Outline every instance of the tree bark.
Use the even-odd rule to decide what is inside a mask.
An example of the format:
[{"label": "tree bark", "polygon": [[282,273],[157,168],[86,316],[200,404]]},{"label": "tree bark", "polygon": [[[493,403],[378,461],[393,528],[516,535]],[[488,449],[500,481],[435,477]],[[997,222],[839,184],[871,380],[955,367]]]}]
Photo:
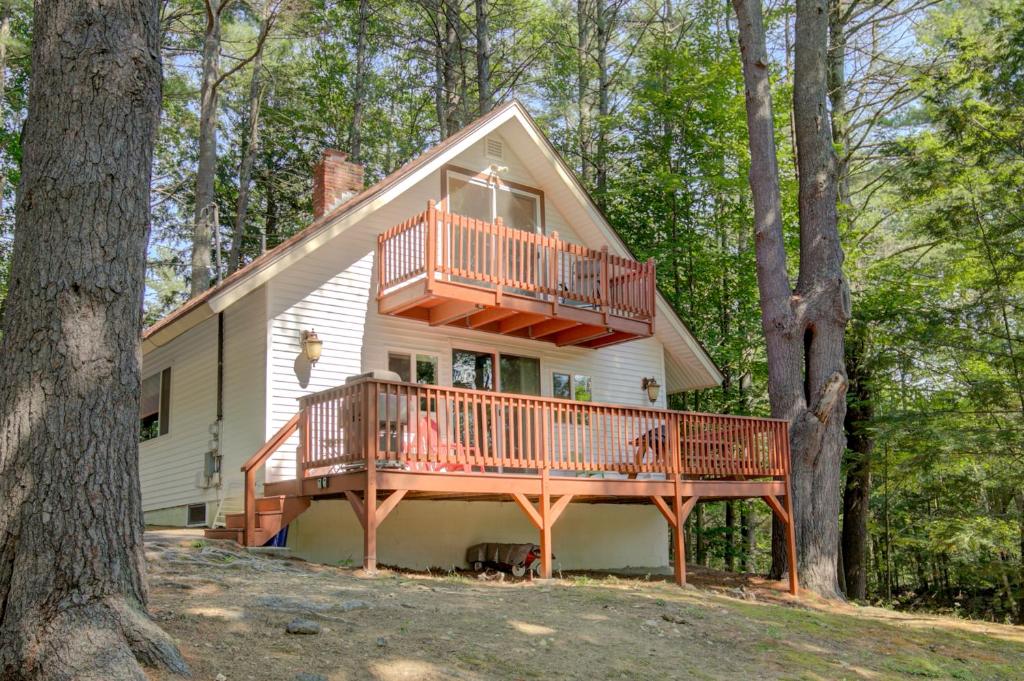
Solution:
[{"label": "tree bark", "polygon": [[444,82],[446,127],[448,136],[460,129],[462,124],[459,115],[460,99],[458,95],[459,89],[459,66],[463,47],[461,39],[461,0],[442,0],[445,30],[444,49]]},{"label": "tree bark", "polygon": [[[1020,589],[1024,592],[1024,492],[1018,491],[1014,496],[1014,502],[1016,507],[1019,538],[1018,583]],[[1024,625],[1024,598],[1021,598],[1018,603],[1017,622],[1019,624]]]},{"label": "tree bark", "polygon": [[349,153],[352,161],[359,161],[362,152],[361,145],[364,105],[366,95],[367,65],[367,37],[370,9],[369,0],[359,0],[356,51],[356,67],[353,91],[353,108],[348,137],[349,143]]},{"label": "tree bark", "polygon": [[[254,162],[260,148],[260,118],[263,88],[261,78],[263,50],[261,45],[253,59],[249,93],[248,122],[246,138],[239,167],[238,190],[235,221],[228,264],[228,274],[235,272],[241,266],[241,254],[244,243],[246,223],[248,218],[248,212]],[[267,30],[268,17],[265,12],[261,20],[261,34]]]},{"label": "tree bark", "polygon": [[149,1],[101,0],[91,3],[54,0],[35,4],[28,118],[25,125],[11,283],[0,348],[0,536],[0,676],[4,679],[146,679],[139,663],[188,672],[174,644],[147,615],[144,577],[143,524],[138,473],[139,343],[149,209],[150,167],[161,99],[158,3]]},{"label": "tree bark", "polygon": [[608,131],[610,108],[610,79],[608,59],[615,9],[609,4],[609,0],[596,0],[595,7],[596,53],[598,85],[598,112],[595,166],[595,177],[596,199],[603,208],[605,204],[605,196],[609,171],[608,167]]},{"label": "tree bark", "polygon": [[847,457],[847,472],[843,495],[843,518],[841,547],[847,597],[856,600],[865,600],[867,593],[867,562],[869,503],[871,480],[871,458],[874,447],[874,440],[870,427],[873,416],[873,397],[870,384],[870,366],[866,360],[866,328],[857,324],[850,335],[850,343],[847,350],[847,366],[850,388],[845,424],[849,453]]},{"label": "tree bark", "polygon": [[491,48],[488,21],[489,15],[489,5],[488,0],[475,0],[475,14],[476,18],[475,25],[477,80],[479,111],[481,115],[490,111],[493,105],[491,87],[491,71],[490,66]]},{"label": "tree bark", "polygon": [[196,177],[193,237],[191,259],[191,296],[196,296],[208,289],[211,283],[211,252],[214,227],[211,208],[215,201],[215,178],[217,158],[217,125],[218,121],[217,102],[220,46],[221,42],[221,14],[229,0],[205,0],[205,24],[203,41],[197,169]]},{"label": "tree bark", "polygon": [[707,548],[706,537],[704,532],[705,506],[699,501],[694,508],[695,523],[694,524],[694,532],[696,536],[695,559],[697,564],[703,566],[707,566]]},{"label": "tree bark", "polygon": [[578,129],[577,133],[580,158],[580,177],[588,186],[592,179],[591,136],[591,108],[589,99],[590,85],[590,73],[589,64],[591,48],[592,0],[577,0],[576,5],[577,31],[577,99]]},{"label": "tree bark", "polygon": [[783,236],[777,160],[763,19],[759,0],[733,0],[738,22],[745,89],[751,164],[749,178],[754,202],[757,272],[763,328],[766,340],[772,416],[790,421],[791,478],[799,569],[804,586],[826,597],[839,597],[836,569],[840,459],[845,445],[842,429],[847,383],[843,359],[843,335],[849,315],[849,297],[842,271],[842,257],[836,220],[835,158],[826,108],[826,58],[828,13],[823,0],[797,0],[794,106],[799,159],[800,253],[797,286],[791,287]]},{"label": "tree bark", "polygon": [[726,570],[731,572],[735,570],[735,557],[736,553],[735,530],[735,501],[725,501],[725,521],[726,529],[725,562]]}]

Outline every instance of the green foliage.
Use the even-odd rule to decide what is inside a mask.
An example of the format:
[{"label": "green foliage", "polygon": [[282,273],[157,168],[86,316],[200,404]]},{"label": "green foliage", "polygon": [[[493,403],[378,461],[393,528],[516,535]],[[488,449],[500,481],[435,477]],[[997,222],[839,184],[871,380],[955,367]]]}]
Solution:
[{"label": "green foliage", "polygon": [[919,69],[912,85],[920,99],[904,119],[893,119],[893,134],[872,174],[886,182],[869,206],[870,228],[857,233],[857,313],[871,328],[870,351],[876,400],[877,476],[873,499],[874,593],[883,597],[891,591],[904,602],[956,607],[977,615],[1020,621],[1024,616],[1024,565],[1020,554],[1024,547],[1024,363],[1021,330],[1024,317],[1024,201],[1020,179],[1024,170],[1024,106],[1019,96],[1024,63],[1024,10],[1017,4],[994,2],[957,6],[932,13],[919,32],[928,67]]},{"label": "green foliage", "polygon": [[[873,439],[869,569],[871,598],[1002,619],[1024,618],[1024,208],[1024,7],[1008,0],[946,2],[926,11],[909,3],[885,3],[907,9],[889,24],[860,26],[875,50],[881,35],[899,35],[877,62],[863,62],[864,43],[847,58],[853,137],[836,149],[850,165],[851,204],[842,207],[847,268],[873,416],[864,426]],[[707,348],[727,379],[723,387],[671,397],[676,408],[766,415],[767,374],[757,290],[743,87],[735,29],[727,2],[704,0],[572,2],[568,0],[489,0],[494,101],[524,100],[638,259],[655,258],[660,289]],[[260,139],[241,254],[244,264],[311,223],[311,169],[324,147],[348,149],[355,105],[359,2],[303,0],[284,4],[265,50],[260,71]],[[197,146],[203,4],[195,0],[163,3],[164,99],[153,171],[153,207],[144,321],[151,324],[186,299]],[[439,141],[437,43],[445,35],[435,1],[372,1],[368,23],[360,157],[369,185]],[[6,294],[22,128],[27,106],[31,5],[13,2],[0,124],[0,307]],[[785,1],[767,9],[784,227],[790,246],[797,242],[797,193],[791,130],[793,6]],[[216,189],[223,249],[227,249],[237,210],[239,164],[247,142],[252,63],[221,83]],[[721,568],[728,553],[762,571],[768,566],[770,516],[760,503],[748,507],[757,538],[753,555],[744,555],[738,526],[727,532],[723,504],[706,504],[700,529],[689,523],[690,550],[699,536],[706,563]],[[473,4],[464,1],[456,7],[455,92],[447,92],[456,126],[478,116]],[[224,16],[222,68],[230,68],[253,52],[261,5],[239,1]],[[606,78],[602,78],[593,17],[577,13],[605,8]],[[581,28],[589,22],[589,42],[581,48]]]}]

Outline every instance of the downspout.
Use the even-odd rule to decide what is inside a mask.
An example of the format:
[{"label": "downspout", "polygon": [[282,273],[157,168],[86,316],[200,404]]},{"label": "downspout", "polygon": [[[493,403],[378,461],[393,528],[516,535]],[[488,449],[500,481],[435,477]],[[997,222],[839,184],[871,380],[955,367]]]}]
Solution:
[{"label": "downspout", "polygon": [[204,469],[205,486],[222,489],[221,464],[222,460],[221,441],[223,429],[224,360],[224,313],[217,313],[217,364],[216,387],[216,421],[211,425],[210,432],[211,436],[210,447],[206,454]]}]

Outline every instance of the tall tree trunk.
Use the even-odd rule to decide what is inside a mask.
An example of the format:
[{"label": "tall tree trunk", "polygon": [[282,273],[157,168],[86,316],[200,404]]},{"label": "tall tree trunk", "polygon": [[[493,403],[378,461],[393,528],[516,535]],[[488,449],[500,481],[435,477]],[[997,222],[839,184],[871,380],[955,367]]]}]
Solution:
[{"label": "tall tree trunk", "polygon": [[696,551],[695,560],[698,565],[707,566],[707,546],[706,537],[704,532],[705,516],[705,505],[698,501],[694,510],[695,521],[694,528],[694,532],[696,536]]},{"label": "tall tree trunk", "polygon": [[592,166],[591,139],[590,72],[589,63],[591,50],[592,28],[592,0],[577,0],[576,7],[577,29],[577,102],[578,129],[577,133],[580,158],[580,176],[587,185],[592,181]]},{"label": "tall tree trunk", "polygon": [[[10,40],[11,32],[10,22],[11,18],[11,0],[0,0],[0,128],[6,125],[6,76],[8,56],[7,46]],[[7,184],[6,175],[0,175],[0,210],[3,210],[5,192]],[[0,300],[0,314],[2,314],[5,304]]]},{"label": "tall tree trunk", "polygon": [[7,679],[146,679],[138,663],[188,672],[174,644],[147,615],[144,577],[143,524],[138,471],[139,341],[148,224],[151,157],[159,118],[161,75],[157,2],[104,0],[88,3],[53,0],[35,4],[28,116],[25,127],[10,290],[0,346],[0,594],[0,677]]},{"label": "tall tree trunk", "polygon": [[491,87],[491,71],[490,67],[491,47],[488,23],[489,13],[489,5],[488,0],[475,0],[475,27],[476,49],[477,81],[479,107],[479,113],[484,114],[490,111],[493,105]]},{"label": "tall tree trunk", "polygon": [[461,100],[458,94],[460,90],[459,83],[460,71],[459,66],[462,58],[461,23],[461,0],[442,0],[443,6],[445,32],[444,53],[444,79],[446,128],[449,135],[461,129],[461,123],[459,115]]},{"label": "tall tree trunk", "polygon": [[[238,187],[235,222],[232,237],[232,242],[228,265],[228,274],[237,270],[241,264],[241,254],[244,243],[246,223],[247,222],[253,166],[260,147],[260,116],[262,100],[262,83],[261,76],[263,51],[261,47],[254,56],[249,90],[248,127],[239,168]],[[265,14],[261,20],[261,33],[265,32],[268,18]]]},{"label": "tall tree trunk", "polygon": [[608,60],[611,33],[613,29],[613,14],[615,10],[609,4],[609,0],[595,0],[595,16],[598,88],[598,113],[595,161],[595,177],[596,199],[600,205],[604,206],[608,175],[608,133],[610,109],[610,78]]},{"label": "tall tree trunk", "polygon": [[834,144],[839,150],[836,162],[836,187],[839,206],[843,215],[848,215],[851,201],[848,165],[849,157],[849,134],[847,104],[847,82],[845,72],[845,62],[847,46],[846,25],[847,17],[846,10],[849,0],[829,0],[829,43],[827,63],[828,83],[828,93],[830,105],[830,116]]},{"label": "tall tree trunk", "polygon": [[867,560],[869,505],[871,478],[871,458],[874,447],[874,440],[870,428],[873,415],[873,397],[870,384],[870,367],[866,357],[867,329],[862,323],[853,327],[847,352],[847,372],[851,383],[845,423],[849,453],[847,457],[847,473],[843,495],[843,519],[841,548],[845,575],[846,595],[851,599],[866,600],[868,567]]},{"label": "tall tree trunk", "polygon": [[274,169],[269,162],[265,175],[264,193],[266,206],[265,207],[264,230],[262,248],[264,253],[267,249],[273,248],[283,240],[279,228],[279,212],[280,208],[278,199],[277,188],[274,182]]},{"label": "tall tree trunk", "polygon": [[368,72],[368,60],[367,37],[369,22],[370,7],[369,0],[359,0],[356,51],[356,67],[353,91],[353,107],[348,136],[348,150],[352,161],[360,161],[362,153],[362,131]]},{"label": "tall tree trunk", "polygon": [[744,549],[741,569],[745,572],[750,572],[754,570],[756,565],[756,529],[755,514],[752,501],[742,501],[742,511],[741,524],[744,541]]},{"label": "tall tree trunk", "polygon": [[443,140],[452,132],[448,127],[448,96],[446,88],[446,25],[445,14],[446,0],[436,0],[436,5],[433,9],[434,44],[433,49],[435,79],[434,90],[435,110],[438,126],[439,139]]},{"label": "tall tree trunk", "polygon": [[[1016,507],[1019,538],[1018,575],[1018,587],[1024,594],[1024,492],[1018,491],[1014,497],[1014,502]],[[1024,596],[1018,602],[1017,623],[1024,625]]]},{"label": "tall tree trunk", "polygon": [[191,261],[191,295],[196,296],[209,288],[211,281],[211,253],[214,227],[212,207],[215,201],[215,178],[217,159],[217,127],[218,121],[217,100],[221,35],[221,14],[228,0],[206,0],[202,61],[197,171],[196,175],[194,219]]},{"label": "tall tree trunk", "polygon": [[781,220],[778,170],[762,12],[759,0],[733,0],[738,22],[745,88],[751,162],[750,183],[754,201],[757,271],[763,327],[766,340],[772,415],[789,421],[792,452],[791,477],[799,566],[803,585],[825,596],[839,597],[835,562],[838,543],[838,498],[840,459],[845,445],[842,428],[847,384],[843,359],[843,335],[849,314],[849,297],[842,271],[842,256],[836,222],[835,160],[826,108],[826,58],[828,13],[823,0],[797,0],[794,104],[800,175],[800,251],[798,280],[794,289],[789,280]]},{"label": "tall tree trunk", "polygon": [[731,571],[735,571],[735,557],[736,553],[735,530],[736,525],[735,518],[735,501],[725,501],[725,519],[726,531],[725,562],[726,570]]}]

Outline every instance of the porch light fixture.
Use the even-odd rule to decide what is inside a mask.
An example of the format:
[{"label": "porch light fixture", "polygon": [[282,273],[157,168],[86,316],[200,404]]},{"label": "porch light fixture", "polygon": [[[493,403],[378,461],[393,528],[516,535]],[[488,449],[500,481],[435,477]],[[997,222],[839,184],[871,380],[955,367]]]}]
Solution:
[{"label": "porch light fixture", "polygon": [[657,402],[660,392],[661,387],[655,378],[642,378],[642,388],[647,394],[648,399],[652,404]]},{"label": "porch light fixture", "polygon": [[310,361],[311,365],[315,365],[320,358],[322,353],[323,341],[319,338],[314,330],[302,331],[301,340],[301,344],[304,355]]}]

